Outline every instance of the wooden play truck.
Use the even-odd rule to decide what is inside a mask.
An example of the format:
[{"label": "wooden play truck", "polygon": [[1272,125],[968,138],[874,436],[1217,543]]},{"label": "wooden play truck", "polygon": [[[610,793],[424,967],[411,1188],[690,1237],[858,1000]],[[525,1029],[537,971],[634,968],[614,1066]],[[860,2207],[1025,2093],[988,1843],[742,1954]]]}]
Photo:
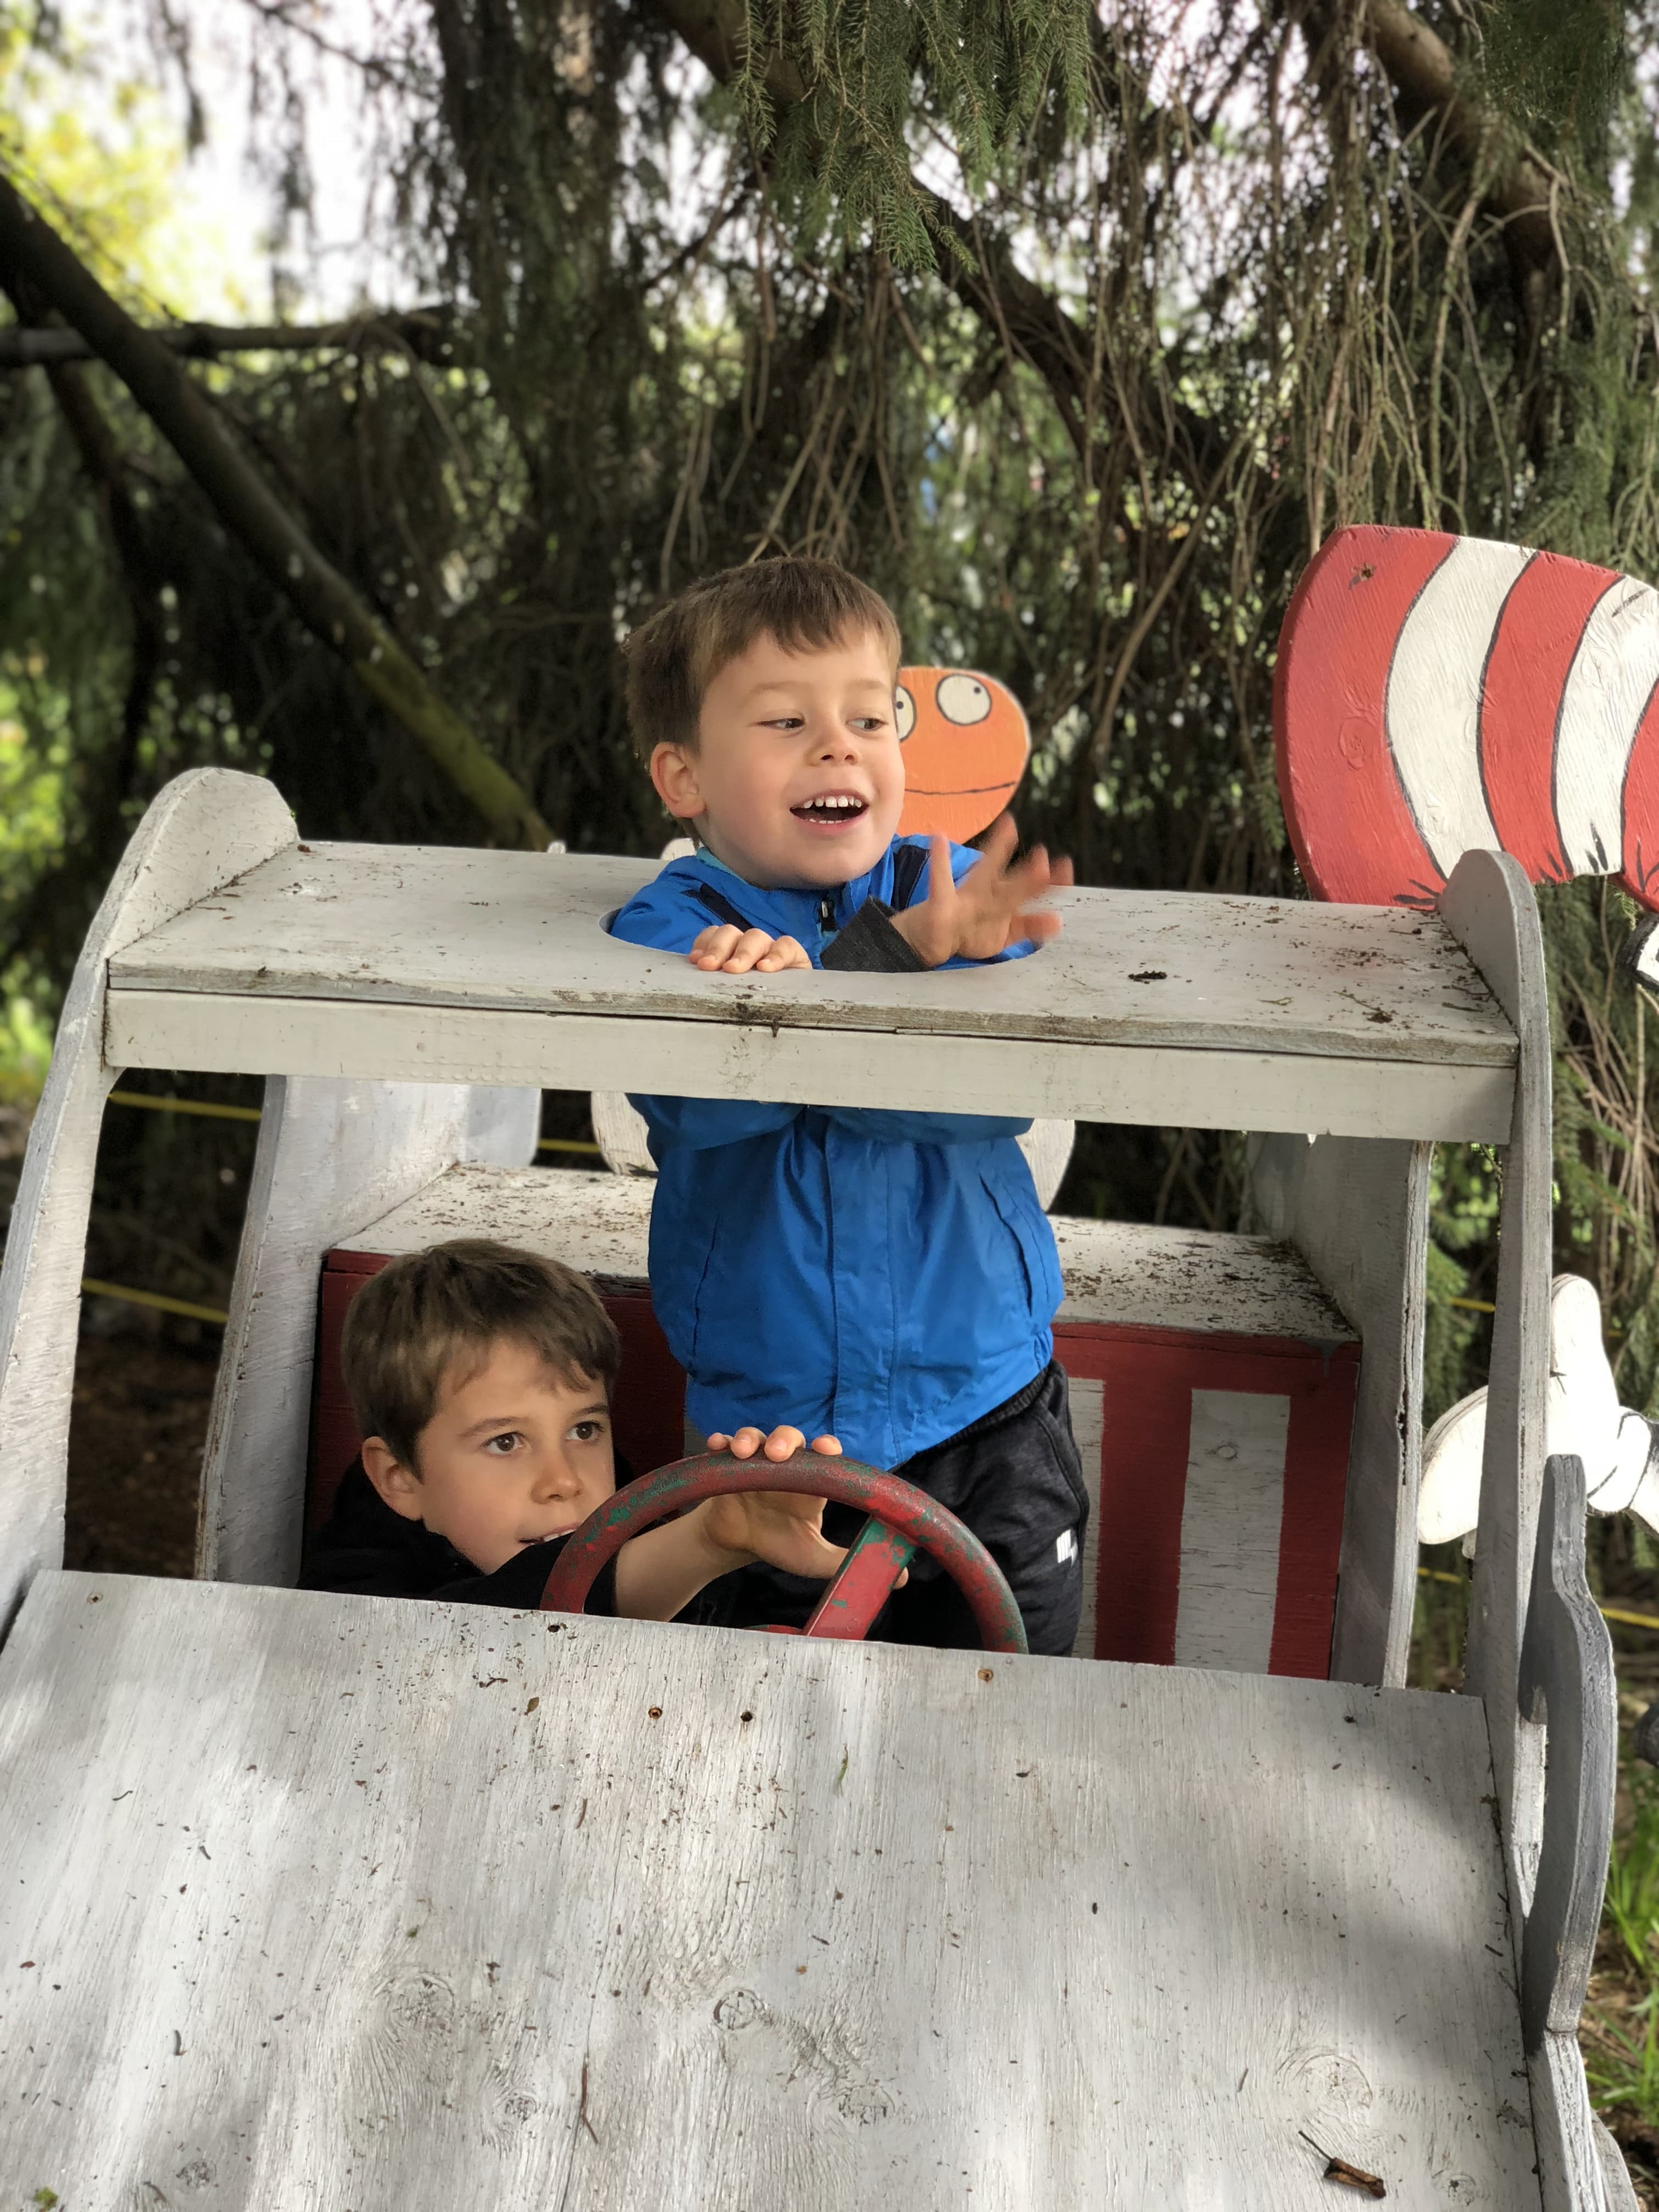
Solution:
[{"label": "wooden play truck", "polygon": [[[1550,1054],[1537,915],[1522,871],[1498,854],[1469,854],[1425,910],[1076,890],[1059,941],[1034,958],[975,973],[720,978],[608,937],[604,922],[651,870],[638,860],[301,843],[274,787],[216,769],[169,785],[142,823],[91,930],[65,1009],[12,1224],[0,1293],[0,2170],[20,2203],[316,2212],[477,2207],[840,2212],[868,2203],[1303,2212],[1376,2196],[1404,2208],[1596,2212],[1634,2201],[1589,2106],[1574,2033],[1601,1904],[1614,1756],[1611,1655],[1583,1582],[1578,1463],[1542,1460],[1550,1264]],[[1007,1113],[1251,1131],[1251,1236],[1060,1223],[1067,1295],[1057,1327],[1098,1486],[1089,1627],[1073,1659],[953,1652],[295,1591],[307,1490],[328,1478],[331,1334],[352,1276],[441,1235],[490,1230],[591,1267],[632,1331],[620,1393],[641,1466],[678,1449],[679,1405],[650,1316],[641,1244],[648,1185],[530,1167],[544,1085]],[[120,1070],[258,1073],[267,1097],[207,1449],[198,1579],[179,1583],[60,1571],[65,1449],[89,1191],[103,1103]],[[1502,1253],[1466,1692],[1438,1697],[1402,1688],[1413,1604],[1429,1154],[1436,1140],[1504,1147]]]}]

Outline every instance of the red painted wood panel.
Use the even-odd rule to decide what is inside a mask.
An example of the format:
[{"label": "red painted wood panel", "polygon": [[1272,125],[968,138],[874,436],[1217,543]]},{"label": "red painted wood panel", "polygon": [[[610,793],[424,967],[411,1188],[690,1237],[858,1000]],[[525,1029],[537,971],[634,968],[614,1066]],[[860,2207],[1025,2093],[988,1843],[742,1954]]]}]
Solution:
[{"label": "red painted wood panel", "polygon": [[1352,1343],[1332,1348],[1287,1338],[1255,1338],[1093,1324],[1055,1327],[1055,1352],[1069,1375],[1102,1382],[1103,1408],[1096,1656],[1148,1663],[1172,1662],[1180,1600],[1181,1543],[1194,1389],[1284,1395],[1290,1410],[1270,1672],[1323,1679],[1328,1672],[1358,1352]]},{"label": "red painted wood panel", "polygon": [[[1621,786],[1621,882],[1641,903],[1659,909],[1659,722],[1649,686],[1659,598],[1613,572],[1545,552],[1527,558],[1493,617],[1489,599],[1449,587],[1402,647],[1402,631],[1425,587],[1455,552],[1469,575],[1483,563],[1520,561],[1522,552],[1440,533],[1365,526],[1335,532],[1304,571],[1280,631],[1275,678],[1274,733],[1279,784],[1291,843],[1308,886],[1319,899],[1424,907],[1443,884],[1413,813],[1477,779],[1491,829],[1468,808],[1461,829],[1440,817],[1439,849],[1454,836],[1484,842],[1492,833],[1534,882],[1565,880],[1573,866],[1556,811],[1561,790],[1595,789],[1612,743],[1623,741],[1626,689],[1645,702]],[[1426,655],[1443,718],[1430,732],[1389,726],[1389,674],[1400,649]],[[1618,620],[1597,624],[1595,680],[1569,683],[1597,606],[1613,590],[1626,595]],[[1397,744],[1413,763],[1409,794],[1395,757]]]},{"label": "red painted wood panel", "polygon": [[1533,882],[1565,880],[1569,874],[1556,825],[1553,795],[1553,742],[1561,698],[1584,628],[1597,601],[1618,580],[1605,571],[1546,554],[1529,562],[1508,596],[1491,643],[1481,685],[1479,740],[1482,787],[1504,849],[1520,862]]},{"label": "red painted wood panel", "polygon": [[1659,685],[1649,698],[1627,762],[1622,802],[1622,881],[1633,896],[1650,908],[1659,907]]},{"label": "red painted wood panel", "polygon": [[1444,882],[1419,832],[1394,764],[1384,721],[1388,678],[1399,633],[1423,586],[1451,551],[1455,540],[1447,534],[1369,527],[1336,532],[1304,572],[1282,625],[1275,673],[1274,732],[1279,787],[1297,861],[1313,896],[1322,900],[1369,903],[1430,903]]}]

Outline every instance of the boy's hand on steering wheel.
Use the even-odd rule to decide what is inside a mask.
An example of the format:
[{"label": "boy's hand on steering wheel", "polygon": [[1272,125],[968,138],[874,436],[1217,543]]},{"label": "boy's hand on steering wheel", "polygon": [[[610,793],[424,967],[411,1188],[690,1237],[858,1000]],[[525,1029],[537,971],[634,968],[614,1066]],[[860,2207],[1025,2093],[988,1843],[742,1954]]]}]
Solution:
[{"label": "boy's hand on steering wheel", "polygon": [[801,944],[788,935],[774,938],[757,927],[742,931],[731,924],[715,924],[699,933],[688,956],[692,964],[705,971],[740,975],[751,971],[769,973],[790,969],[811,969],[811,961]]},{"label": "boy's hand on steering wheel", "polygon": [[1005,813],[994,824],[980,856],[958,884],[952,880],[950,842],[940,835],[931,839],[928,895],[923,902],[892,916],[892,925],[928,967],[935,967],[958,955],[981,960],[992,958],[1018,941],[1042,942],[1058,934],[1063,924],[1058,915],[1035,903],[1048,890],[1073,884],[1072,862],[1063,859],[1050,860],[1044,847],[1036,846],[1022,860],[1013,860],[1018,836],[1012,817]]},{"label": "boy's hand on steering wheel", "polygon": [[[730,1449],[735,1458],[746,1461],[760,1449],[772,1462],[780,1462],[808,1448],[802,1431],[792,1425],[783,1424],[767,1434],[753,1425],[745,1425],[732,1435],[714,1433],[707,1439],[707,1449],[713,1453]],[[809,1449],[816,1455],[839,1457],[842,1449],[836,1437],[827,1434],[815,1440]]]},{"label": "boy's hand on steering wheel", "polygon": [[[757,1492],[709,1499],[695,1510],[703,1517],[703,1534],[713,1547],[731,1556],[724,1572],[757,1558],[784,1571],[824,1580],[836,1574],[847,1556],[845,1548],[828,1543],[821,1530],[824,1499],[785,1492]],[[707,1440],[710,1452],[730,1450],[737,1459],[751,1459],[758,1450],[775,1462],[787,1460],[807,1447],[801,1430],[786,1424],[764,1435],[757,1427],[745,1426],[730,1436],[717,1432]],[[827,1434],[814,1440],[810,1449],[823,1456],[839,1456],[842,1449],[837,1439]]]}]

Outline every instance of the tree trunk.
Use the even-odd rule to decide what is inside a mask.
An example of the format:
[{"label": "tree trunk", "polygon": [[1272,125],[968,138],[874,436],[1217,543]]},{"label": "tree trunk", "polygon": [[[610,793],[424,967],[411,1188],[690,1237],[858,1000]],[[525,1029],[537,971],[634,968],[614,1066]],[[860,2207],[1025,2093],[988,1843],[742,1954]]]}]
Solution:
[{"label": "tree trunk", "polygon": [[525,793],[429,684],[423,673],[341,574],[319,552],[245,457],[169,349],[141,328],[106,292],[52,228],[0,176],[0,267],[33,286],[71,324],[123,381],[161,432],[226,525],[318,637],[330,646],[477,810],[498,842],[541,850],[550,833]]},{"label": "tree trunk", "polygon": [[[343,322],[318,325],[281,325],[229,326],[188,322],[152,328],[145,334],[183,359],[212,359],[249,352],[391,352],[451,366],[458,357],[454,316],[447,306],[398,313],[370,312]],[[96,360],[99,353],[77,330],[62,327],[0,329],[0,370]]]}]

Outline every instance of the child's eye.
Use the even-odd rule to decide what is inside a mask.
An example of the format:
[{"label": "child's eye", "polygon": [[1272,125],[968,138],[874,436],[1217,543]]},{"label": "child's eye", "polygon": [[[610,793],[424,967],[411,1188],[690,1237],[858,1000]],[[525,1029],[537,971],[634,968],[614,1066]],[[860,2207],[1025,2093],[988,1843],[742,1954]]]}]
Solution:
[{"label": "child's eye", "polygon": [[787,732],[793,732],[805,726],[805,717],[800,715],[785,715],[769,718],[766,726]]},{"label": "child's eye", "polygon": [[485,1452],[495,1455],[506,1455],[519,1446],[524,1440],[520,1431],[504,1431],[488,1439],[482,1448]]},{"label": "child's eye", "polygon": [[568,1434],[576,1442],[586,1443],[599,1440],[605,1434],[605,1423],[598,1419],[581,1420],[574,1425]]},{"label": "child's eye", "polygon": [[854,718],[855,726],[870,731],[884,730],[890,726],[890,718],[881,714]]}]

